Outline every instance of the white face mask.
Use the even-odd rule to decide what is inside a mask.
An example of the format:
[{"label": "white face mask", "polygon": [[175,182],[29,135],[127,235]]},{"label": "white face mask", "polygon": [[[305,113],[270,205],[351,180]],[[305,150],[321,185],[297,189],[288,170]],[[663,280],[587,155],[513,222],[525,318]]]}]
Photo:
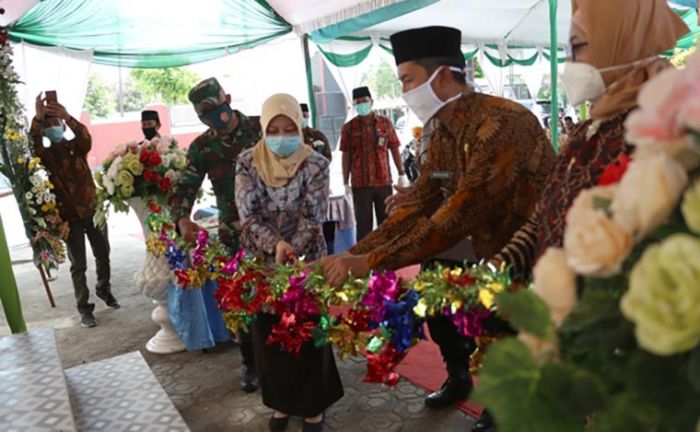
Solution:
[{"label": "white face mask", "polygon": [[594,102],[602,96],[607,90],[602,74],[604,72],[627,68],[631,67],[654,58],[656,56],[626,64],[598,69],[591,65],[586,63],[576,62],[567,62],[560,77],[568,98],[571,105],[576,106],[587,101]]},{"label": "white face mask", "polygon": [[[427,81],[409,92],[403,94],[403,98],[409,107],[417,116],[421,121],[425,124],[443,107],[449,103],[460,98],[462,94],[461,92],[445,101],[442,101],[435,93],[430,85],[442,68],[448,66],[440,66],[431,76]],[[450,70],[463,73],[463,70],[456,67],[449,67]]]}]

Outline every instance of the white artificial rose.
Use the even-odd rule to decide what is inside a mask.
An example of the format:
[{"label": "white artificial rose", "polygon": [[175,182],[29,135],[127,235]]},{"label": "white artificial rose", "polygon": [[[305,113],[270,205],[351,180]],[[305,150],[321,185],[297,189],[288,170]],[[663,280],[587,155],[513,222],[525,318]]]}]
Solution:
[{"label": "white artificial rose", "polygon": [[104,177],[109,177],[113,182],[116,177],[118,172],[119,172],[122,159],[122,157],[118,155],[112,162]]},{"label": "white artificial rose", "polygon": [[560,326],[576,304],[577,303],[576,282],[576,273],[568,266],[566,255],[562,249],[558,248],[549,248],[539,260],[533,270],[534,282],[534,292],[548,305],[552,319],[556,327]]},{"label": "white artificial rose", "polygon": [[608,217],[610,200],[615,194],[618,186],[598,187],[581,192],[575,200],[567,215],[567,224],[564,236],[564,249],[568,264],[576,273],[586,276],[607,277],[619,272],[621,265],[629,254],[634,244],[631,234],[619,226]]},{"label": "white artificial rose", "polygon": [[688,177],[684,168],[664,153],[645,155],[634,160],[623,177],[611,206],[614,221],[623,228],[641,238],[663,225],[672,214],[688,181]]},{"label": "white artificial rose", "polygon": [[700,166],[700,146],[696,143],[696,139],[693,135],[687,134],[676,138],[664,141],[655,141],[642,146],[638,146],[635,152],[635,159],[641,159],[656,155],[660,153],[664,153],[680,164],[686,171],[690,171]]},{"label": "white artificial rose", "polygon": [[167,137],[162,137],[158,142],[156,146],[156,150],[161,154],[165,153],[169,150],[172,140]]}]

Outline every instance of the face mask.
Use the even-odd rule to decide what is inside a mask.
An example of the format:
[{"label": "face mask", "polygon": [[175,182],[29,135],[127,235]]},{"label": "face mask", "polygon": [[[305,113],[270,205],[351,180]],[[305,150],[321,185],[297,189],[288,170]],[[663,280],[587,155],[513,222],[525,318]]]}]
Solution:
[{"label": "face mask", "polygon": [[153,128],[142,128],[143,133],[145,138],[148,140],[150,140],[157,136],[157,131],[155,127],[151,127]]},{"label": "face mask", "polygon": [[44,130],[45,135],[52,143],[56,143],[61,141],[62,140],[64,136],[64,132],[62,127],[60,126],[52,126],[54,127],[49,127]]},{"label": "face mask", "polygon": [[227,128],[232,117],[233,111],[228,103],[224,103],[214,110],[204,116],[201,117],[203,121],[214,129],[218,130],[222,130]]},{"label": "face mask", "polygon": [[[439,67],[432,75],[429,80],[412,90],[403,94],[403,99],[420,120],[425,124],[443,107],[451,102],[460,98],[462,94],[461,92],[445,101],[443,101],[437,96],[432,88],[431,83],[443,67]],[[463,73],[463,70],[455,67],[449,67],[450,70]]]},{"label": "face mask", "polygon": [[594,102],[606,93],[607,88],[601,73],[631,67],[655,57],[651,57],[642,60],[626,64],[598,69],[591,65],[586,63],[576,62],[567,62],[560,77],[568,98],[571,105],[576,106],[588,101]]},{"label": "face mask", "polygon": [[369,115],[372,111],[370,102],[365,102],[363,103],[357,104],[356,103],[355,108],[357,112],[360,116],[365,116]]},{"label": "face mask", "polygon": [[294,153],[302,144],[301,136],[297,135],[290,136],[284,135],[279,135],[277,136],[267,136],[265,139],[267,145],[273,153],[280,157],[287,157]]}]

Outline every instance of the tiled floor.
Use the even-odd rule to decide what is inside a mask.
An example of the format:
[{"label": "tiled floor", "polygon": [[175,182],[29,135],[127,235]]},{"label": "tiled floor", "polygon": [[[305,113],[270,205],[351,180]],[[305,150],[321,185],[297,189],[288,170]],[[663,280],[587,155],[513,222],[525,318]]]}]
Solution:
[{"label": "tiled floor", "polygon": [[0,338],[0,424],[3,431],[14,432],[75,431],[75,427],[62,367],[58,352],[53,328],[48,328],[27,333]]}]

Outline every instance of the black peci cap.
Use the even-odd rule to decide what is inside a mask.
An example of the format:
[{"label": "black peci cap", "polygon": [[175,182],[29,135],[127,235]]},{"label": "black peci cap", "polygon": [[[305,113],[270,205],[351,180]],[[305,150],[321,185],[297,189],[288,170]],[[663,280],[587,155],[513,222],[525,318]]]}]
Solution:
[{"label": "black peci cap", "polygon": [[352,95],[353,99],[354,100],[360,98],[366,97],[370,97],[371,99],[371,94],[369,88],[365,86],[353,89]]},{"label": "black peci cap", "polygon": [[396,65],[409,61],[418,60],[426,58],[441,58],[450,59],[449,66],[453,66],[464,68],[465,64],[464,56],[461,50],[461,31],[454,28],[439,26],[432,26],[403,31],[393,34],[390,38],[395,59]]}]

